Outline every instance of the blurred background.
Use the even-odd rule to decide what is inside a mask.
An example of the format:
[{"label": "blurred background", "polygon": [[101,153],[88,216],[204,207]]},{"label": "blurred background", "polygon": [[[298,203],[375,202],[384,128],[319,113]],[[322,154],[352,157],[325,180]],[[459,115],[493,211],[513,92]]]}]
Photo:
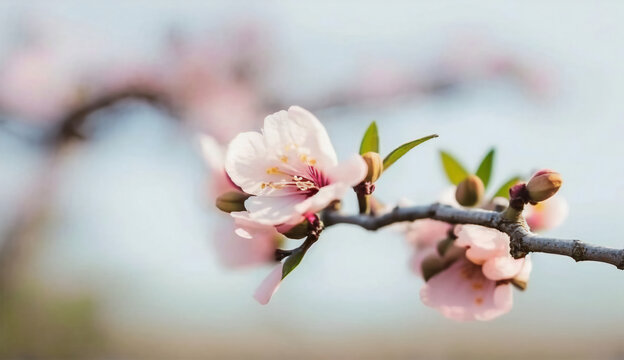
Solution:
[{"label": "blurred background", "polygon": [[[418,203],[435,202],[447,185],[437,154],[446,148],[473,169],[492,145],[498,149],[493,183],[546,166],[560,171],[566,180],[561,192],[571,208],[565,224],[547,234],[624,248],[618,228],[624,192],[624,121],[624,3],[607,1],[452,2],[346,1],[285,2],[259,1],[109,1],[105,2],[8,0],[0,2],[0,358],[273,358],[427,358],[622,358],[624,275],[613,267],[597,263],[574,263],[571,259],[537,253],[528,291],[515,294],[513,312],[488,323],[454,323],[421,304],[418,293],[423,282],[407,268],[412,250],[398,231],[370,233],[352,226],[330,227],[268,305],[260,306],[250,296],[271,266],[230,269],[217,257],[213,244],[223,236],[218,230],[226,219],[213,208],[216,168],[202,156],[197,135],[206,134],[223,146],[239,131],[258,130],[265,115],[295,104],[311,109],[326,126],[340,158],[355,152],[369,121],[377,120],[383,153],[404,142],[436,132],[441,136],[410,153],[378,182],[376,194],[390,204],[404,197]],[[355,211],[354,197],[347,199],[346,211]]]}]

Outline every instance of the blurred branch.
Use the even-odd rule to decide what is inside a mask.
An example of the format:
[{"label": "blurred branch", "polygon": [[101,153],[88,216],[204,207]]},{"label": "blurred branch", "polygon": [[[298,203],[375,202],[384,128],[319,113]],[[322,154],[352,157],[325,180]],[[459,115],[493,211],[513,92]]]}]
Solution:
[{"label": "blurred branch", "polygon": [[22,252],[29,247],[35,237],[33,232],[37,230],[39,224],[44,217],[47,203],[55,185],[59,165],[67,151],[73,146],[76,140],[86,138],[82,128],[85,121],[92,114],[98,111],[128,100],[140,100],[157,107],[175,117],[175,109],[165,96],[155,92],[134,88],[102,95],[71,110],[57,122],[55,129],[48,138],[51,150],[48,154],[40,174],[34,177],[35,181],[30,190],[25,193],[26,199],[22,203],[11,226],[3,236],[0,242],[0,290],[8,285],[11,275],[15,271],[14,266],[20,261]]},{"label": "blurred branch", "polygon": [[168,99],[165,95],[152,90],[137,88],[129,88],[116,92],[108,93],[94,98],[78,107],[70,110],[60,119],[55,123],[59,124],[51,137],[52,143],[58,143],[63,142],[69,139],[82,139],[86,136],[82,133],[81,129],[88,116],[98,111],[115,105],[124,101],[133,100],[143,101],[156,107],[162,110],[176,118],[173,104]]},{"label": "blurred branch", "polygon": [[396,207],[390,212],[379,216],[363,215],[345,215],[335,211],[326,211],[323,215],[322,219],[326,227],[338,224],[352,224],[373,231],[389,225],[421,219],[431,219],[438,220],[453,224],[473,224],[499,230],[510,236],[511,255],[515,258],[520,258],[531,252],[547,253],[571,257],[576,261],[593,261],[611,264],[624,271],[624,249],[618,249],[605,247],[584,243],[579,240],[571,240],[543,237],[531,232],[521,216],[515,220],[509,220],[503,217],[499,212],[474,209],[460,209],[436,203],[431,205],[407,207],[403,208]]}]

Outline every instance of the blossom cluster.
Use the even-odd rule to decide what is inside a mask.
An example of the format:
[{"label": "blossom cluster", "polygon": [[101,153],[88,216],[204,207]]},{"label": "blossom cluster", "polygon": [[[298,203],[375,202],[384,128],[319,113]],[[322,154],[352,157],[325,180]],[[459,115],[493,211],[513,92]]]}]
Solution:
[{"label": "blossom cluster", "polygon": [[[224,155],[210,138],[203,141],[205,153],[222,176],[217,207],[229,213],[230,237],[219,236],[217,250],[225,265],[244,266],[274,263],[274,268],[253,295],[260,304],[267,304],[284,279],[299,263],[307,250],[318,238],[322,225],[319,219],[323,211],[336,211],[336,205],[351,188],[355,191],[361,203],[376,202],[372,194],[381,173],[412,148],[436,135],[429,136],[400,146],[382,160],[378,153],[378,138],[376,124],[372,124],[365,134],[359,154],[355,154],[340,163],[324,126],[314,115],[300,107],[294,106],[265,117],[262,132],[245,132],[236,136],[230,143]],[[491,320],[509,311],[512,306],[512,288],[526,289],[532,266],[530,257],[515,259],[510,254],[510,240],[508,235],[497,230],[474,225],[455,225],[431,219],[424,219],[405,224],[405,236],[415,250],[410,264],[415,273],[426,281],[421,291],[422,303],[440,311],[445,317],[459,321],[474,320]],[[441,201],[457,207],[467,206],[499,210],[507,207],[509,189],[519,181],[515,177],[504,184],[489,201],[482,196],[491,175],[494,151],[490,151],[475,174],[471,175],[448,153],[442,152],[443,163],[449,178],[457,187],[452,190],[456,197],[446,197]],[[533,231],[542,231],[560,224],[566,213],[565,201],[555,196],[545,201],[526,200],[526,220]],[[302,245],[292,250],[280,249],[286,237],[294,239],[305,238]],[[530,182],[525,193],[532,194],[546,183],[541,180]],[[384,211],[369,205],[359,207],[362,213]],[[559,176],[555,172],[545,171],[537,174],[555,179]],[[466,199],[475,200],[466,205]],[[558,189],[559,183],[551,189]]]}]

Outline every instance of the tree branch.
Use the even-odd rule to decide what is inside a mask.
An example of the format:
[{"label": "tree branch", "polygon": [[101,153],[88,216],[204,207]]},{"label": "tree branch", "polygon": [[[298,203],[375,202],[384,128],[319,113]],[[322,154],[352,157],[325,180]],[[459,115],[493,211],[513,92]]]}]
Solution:
[{"label": "tree branch", "polygon": [[473,224],[499,230],[510,236],[511,255],[515,258],[521,258],[532,252],[548,253],[571,257],[576,261],[593,261],[611,264],[624,271],[624,249],[618,249],[583,243],[579,240],[569,240],[544,237],[531,233],[525,221],[521,216],[514,220],[510,220],[502,216],[499,212],[476,209],[460,209],[436,203],[431,205],[407,207],[403,208],[397,207],[388,213],[376,216],[364,215],[345,215],[335,211],[327,211],[323,213],[322,219],[326,227],[338,224],[352,224],[373,231],[392,224],[429,218],[453,224]]},{"label": "tree branch", "polygon": [[81,132],[81,128],[88,116],[98,111],[112,106],[123,101],[130,100],[137,100],[144,101],[160,108],[175,118],[175,110],[173,105],[165,95],[157,92],[146,89],[134,88],[129,88],[124,90],[109,93],[96,97],[85,103],[75,108],[70,110],[60,119],[56,122],[59,124],[57,130],[52,134],[51,139],[53,143],[62,143],[68,140],[85,137]]}]

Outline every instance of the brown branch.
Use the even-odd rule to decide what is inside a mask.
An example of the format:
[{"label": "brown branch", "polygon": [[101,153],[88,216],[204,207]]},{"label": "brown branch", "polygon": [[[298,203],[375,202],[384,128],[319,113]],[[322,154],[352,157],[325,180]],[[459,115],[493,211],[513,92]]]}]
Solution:
[{"label": "brown branch", "polygon": [[618,249],[605,247],[584,243],[579,240],[569,240],[545,237],[532,233],[521,216],[514,220],[507,219],[502,213],[476,209],[472,210],[455,208],[450,206],[438,204],[409,207],[402,208],[396,207],[390,212],[379,216],[361,215],[345,215],[335,211],[325,211],[322,218],[326,226],[330,226],[338,224],[352,224],[373,231],[392,224],[429,218],[453,224],[473,224],[499,230],[510,236],[511,255],[515,258],[520,258],[531,252],[549,253],[571,257],[576,261],[593,261],[611,264],[624,271],[624,249]]},{"label": "brown branch", "polygon": [[108,93],[94,98],[69,111],[60,119],[56,121],[58,125],[51,137],[52,144],[64,142],[71,139],[81,139],[85,137],[81,129],[88,116],[100,110],[110,107],[127,100],[139,100],[155,106],[176,118],[176,110],[172,103],[164,94],[147,89],[135,88],[130,88],[119,91]]}]

